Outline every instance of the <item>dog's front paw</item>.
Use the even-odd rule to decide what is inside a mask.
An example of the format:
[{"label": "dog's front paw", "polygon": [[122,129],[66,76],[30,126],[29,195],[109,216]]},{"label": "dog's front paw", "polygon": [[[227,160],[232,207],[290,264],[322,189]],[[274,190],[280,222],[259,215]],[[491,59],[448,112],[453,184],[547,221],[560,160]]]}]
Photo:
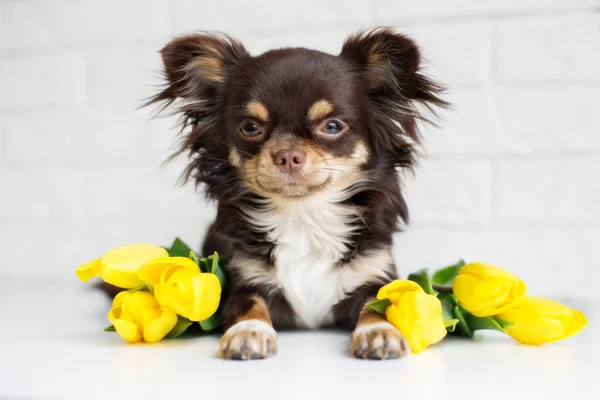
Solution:
[{"label": "dog's front paw", "polygon": [[352,354],[358,358],[383,360],[384,359],[395,359],[410,354],[410,349],[407,341],[402,335],[398,329],[388,322],[378,322],[374,323],[361,325],[356,328],[352,334],[351,339],[351,346]]},{"label": "dog's front paw", "polygon": [[264,359],[277,353],[277,337],[276,332],[273,327],[264,321],[256,320],[246,320],[237,323],[229,328],[222,337],[220,343],[220,353],[223,358],[228,359],[244,360],[257,359]]}]

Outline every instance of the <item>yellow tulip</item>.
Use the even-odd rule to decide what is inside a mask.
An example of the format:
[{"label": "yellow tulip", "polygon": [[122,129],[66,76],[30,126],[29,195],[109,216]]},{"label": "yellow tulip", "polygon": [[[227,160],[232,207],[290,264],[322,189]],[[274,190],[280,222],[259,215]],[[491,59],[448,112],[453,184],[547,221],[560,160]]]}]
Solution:
[{"label": "yellow tulip", "polygon": [[536,296],[525,296],[518,305],[505,312],[498,315],[497,317],[513,324],[504,328],[510,336],[521,343],[534,345],[557,341],[570,337],[582,331],[587,325],[587,321],[582,312],[571,309],[557,302]]},{"label": "yellow tulip", "polygon": [[516,276],[502,269],[492,265],[480,262],[476,262],[465,265],[459,270],[458,274],[453,283],[453,291],[461,306],[474,315],[480,317],[492,316],[503,312],[517,305],[524,295],[526,290],[526,285]]},{"label": "yellow tulip", "polygon": [[183,257],[168,257],[149,261],[140,268],[139,276],[143,281],[147,281],[152,284],[156,298],[160,305],[192,321],[202,321],[213,315],[219,306],[221,291],[220,283],[216,275],[209,273],[201,273],[199,267],[193,260]]},{"label": "yellow tulip", "polygon": [[378,293],[377,299],[388,298],[392,304],[386,308],[386,317],[389,322],[396,326],[408,341],[413,353],[419,353],[430,345],[438,342],[444,338],[447,332],[442,315],[442,307],[439,299],[432,295],[427,294],[417,283],[406,280],[395,280],[381,288]]},{"label": "yellow tulip", "polygon": [[99,259],[86,263],[79,267],[76,271],[77,276],[84,282],[95,276],[99,277],[106,282],[115,286],[126,289],[134,288],[142,282],[138,276],[139,268],[145,263],[153,259],[167,257],[169,253],[163,248],[158,246],[146,244],[132,244],[112,249]]},{"label": "yellow tulip", "polygon": [[108,318],[115,328],[117,332],[122,338],[128,342],[137,342],[141,340],[151,343],[159,341],[163,338],[173,329],[177,322],[177,315],[170,310],[161,308],[152,294],[148,292],[139,292],[131,293],[124,291],[117,294],[113,301],[113,306],[108,314]]}]

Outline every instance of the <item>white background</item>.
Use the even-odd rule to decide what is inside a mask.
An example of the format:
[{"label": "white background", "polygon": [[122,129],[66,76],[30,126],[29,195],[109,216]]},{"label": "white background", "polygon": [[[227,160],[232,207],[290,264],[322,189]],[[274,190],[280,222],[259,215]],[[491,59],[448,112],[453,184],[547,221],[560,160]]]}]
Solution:
[{"label": "white background", "polygon": [[371,25],[390,24],[411,35],[422,45],[430,73],[449,86],[447,98],[455,108],[443,114],[442,127],[425,132],[427,156],[413,180],[405,184],[413,221],[408,230],[396,237],[395,257],[402,273],[451,263],[460,258],[489,261],[519,274],[535,293],[546,295],[595,294],[599,279],[600,199],[600,0],[363,0],[303,1],[91,0],[0,0],[0,274],[19,276],[74,276],[74,268],[115,246],[133,242],[167,243],[177,234],[197,247],[215,210],[190,186],[179,188],[175,185],[184,160],[161,169],[175,139],[172,119],[148,120],[150,110],[135,110],[143,98],[155,93],[160,62],[157,51],[174,35],[196,29],[220,29],[242,40],[253,54],[282,45],[304,46],[337,53],[347,34]]}]

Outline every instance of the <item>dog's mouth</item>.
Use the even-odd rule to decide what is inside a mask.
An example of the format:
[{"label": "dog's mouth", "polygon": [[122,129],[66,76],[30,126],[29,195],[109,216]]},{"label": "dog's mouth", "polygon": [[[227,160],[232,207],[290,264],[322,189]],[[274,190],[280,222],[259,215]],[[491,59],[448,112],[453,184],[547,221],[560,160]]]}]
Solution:
[{"label": "dog's mouth", "polygon": [[332,181],[332,175],[320,173],[308,178],[300,174],[289,174],[277,176],[260,175],[255,178],[254,182],[261,192],[265,192],[269,194],[277,194],[286,197],[302,197],[319,191],[325,188]]},{"label": "dog's mouth", "polygon": [[285,148],[300,149],[302,153],[298,152],[293,158],[288,155],[282,160],[277,158],[273,159],[272,154],[278,153],[266,147],[255,156],[242,162],[235,152],[232,158],[234,165],[238,166],[242,179],[246,186],[257,194],[266,197],[303,197],[327,191],[342,191],[362,176],[361,167],[367,160],[368,150],[364,144],[358,143],[352,153],[347,156],[335,156],[324,151],[316,150],[315,146],[301,146],[284,143]]}]

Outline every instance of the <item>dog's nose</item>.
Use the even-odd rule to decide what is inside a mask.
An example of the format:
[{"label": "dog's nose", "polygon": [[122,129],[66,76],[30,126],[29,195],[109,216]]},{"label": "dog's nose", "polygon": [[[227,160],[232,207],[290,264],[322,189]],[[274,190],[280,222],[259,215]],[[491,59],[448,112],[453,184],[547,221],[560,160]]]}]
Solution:
[{"label": "dog's nose", "polygon": [[302,150],[296,149],[281,149],[276,152],[273,156],[273,161],[275,165],[277,165],[280,170],[285,173],[293,173],[299,171],[302,166],[306,160],[306,154]]}]

